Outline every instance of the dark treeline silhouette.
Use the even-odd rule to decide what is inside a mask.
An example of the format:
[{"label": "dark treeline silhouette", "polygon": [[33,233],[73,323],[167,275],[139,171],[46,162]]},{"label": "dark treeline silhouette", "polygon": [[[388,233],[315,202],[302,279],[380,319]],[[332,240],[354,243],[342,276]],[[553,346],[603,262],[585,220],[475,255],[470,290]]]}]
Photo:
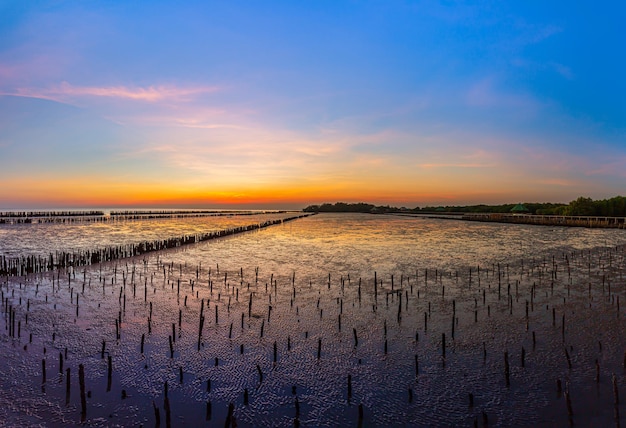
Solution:
[{"label": "dark treeline silhouette", "polygon": [[617,196],[612,198],[594,201],[590,198],[580,197],[566,205],[554,207],[552,210],[543,210],[537,214],[552,215],[583,216],[626,217],[626,197],[621,196]]},{"label": "dark treeline silhouette", "polygon": [[[517,204],[508,204],[494,205],[478,204],[480,205],[460,206],[440,206],[436,207],[428,206],[421,208],[417,208],[411,211],[426,213],[438,212],[457,213],[510,213]],[[523,203],[523,206],[527,209],[530,214],[547,214],[555,209],[566,206],[565,204],[547,203]]]},{"label": "dark treeline silhouette", "polygon": [[[516,204],[491,205],[455,206],[427,206],[422,208],[418,207],[411,209],[403,207],[399,208],[390,206],[376,206],[372,204],[362,203],[350,203],[338,202],[334,204],[327,203],[320,205],[312,205],[305,208],[303,212],[348,212],[371,213],[396,213],[400,212],[413,213],[509,213]],[[525,205],[529,212],[534,213],[540,209],[548,209],[563,206],[562,204],[536,203],[530,203]]]},{"label": "dark treeline silhouette", "polygon": [[[418,207],[411,209],[386,206],[377,206],[365,203],[350,203],[338,202],[334,204],[327,203],[320,205],[311,205],[305,208],[303,212],[350,212],[373,213],[394,213],[398,212],[413,213],[508,213],[518,204],[487,205],[483,204],[464,206],[432,206]],[[609,199],[595,201],[590,198],[580,197],[568,204],[550,203],[523,203],[529,214],[550,215],[619,217],[626,217],[626,197],[617,196]]]},{"label": "dark treeline silhouette", "polygon": [[32,273],[40,273],[73,266],[85,266],[102,262],[107,262],[161,250],[173,248],[260,229],[305,217],[311,214],[302,214],[282,219],[270,220],[260,223],[226,229],[202,234],[186,235],[163,240],[147,241],[134,244],[121,245],[98,249],[71,252],[59,251],[54,254],[51,253],[47,256],[25,256],[10,258],[4,256],[0,257],[0,275],[15,276],[21,276]]},{"label": "dark treeline silhouette", "polygon": [[311,205],[302,210],[305,212],[347,212],[370,213],[378,213],[395,212],[402,211],[399,208],[387,206],[376,206],[372,204],[362,203],[350,203],[338,202],[334,204],[326,203],[319,205]]}]

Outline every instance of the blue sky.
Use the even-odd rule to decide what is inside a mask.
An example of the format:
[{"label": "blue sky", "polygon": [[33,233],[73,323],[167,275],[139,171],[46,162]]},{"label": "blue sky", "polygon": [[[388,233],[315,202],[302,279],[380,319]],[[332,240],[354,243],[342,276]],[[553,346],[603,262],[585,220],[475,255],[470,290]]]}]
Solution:
[{"label": "blue sky", "polygon": [[358,201],[404,205],[491,203],[526,201],[567,202],[582,195],[598,199],[624,194],[626,179],[626,31],[620,28],[626,7],[585,2],[324,1],[192,2],[16,1],[0,2],[0,207],[151,205],[300,207],[319,202]]}]

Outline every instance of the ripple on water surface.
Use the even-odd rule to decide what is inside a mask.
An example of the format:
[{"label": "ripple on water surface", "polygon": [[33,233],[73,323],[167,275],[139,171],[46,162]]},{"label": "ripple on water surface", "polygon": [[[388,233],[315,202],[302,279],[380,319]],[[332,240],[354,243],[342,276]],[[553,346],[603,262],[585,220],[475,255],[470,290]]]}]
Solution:
[{"label": "ripple on water surface", "polygon": [[[4,361],[1,383],[2,419],[14,425],[80,425],[79,363],[85,366],[88,423],[95,426],[155,424],[155,405],[165,423],[165,383],[174,424],[224,423],[230,402],[239,426],[293,426],[296,416],[302,426],[341,426],[357,424],[360,405],[364,406],[364,426],[469,425],[486,415],[491,425],[561,425],[569,423],[564,391],[569,392],[576,424],[614,423],[613,373],[618,390],[624,388],[623,351],[626,347],[624,312],[617,302],[624,293],[624,234],[618,230],[562,229],[362,215],[319,215],[259,231],[68,272],[2,279],[3,310],[13,309],[21,331],[9,336],[10,317],[5,316],[0,355]],[[70,369],[70,397],[66,404],[66,372],[59,373],[59,355],[67,351],[63,366]],[[504,352],[509,358],[510,387],[505,382]],[[113,368],[110,388],[107,379],[109,355]],[[198,351],[200,313],[205,318]],[[42,384],[42,359],[46,361],[46,383]],[[617,405],[618,414],[626,414],[621,403]],[[557,394],[557,379],[562,383],[561,395]],[[596,359],[601,375],[596,383]]]}]

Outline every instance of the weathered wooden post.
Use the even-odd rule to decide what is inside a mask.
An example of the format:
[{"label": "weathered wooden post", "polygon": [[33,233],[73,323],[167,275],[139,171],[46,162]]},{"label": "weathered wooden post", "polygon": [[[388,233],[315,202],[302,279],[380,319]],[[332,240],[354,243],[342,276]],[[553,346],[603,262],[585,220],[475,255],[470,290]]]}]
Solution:
[{"label": "weathered wooden post", "polygon": [[84,365],[79,363],[79,384],[80,389],[81,411],[81,422],[85,423],[86,417],[86,406],[85,383]]}]

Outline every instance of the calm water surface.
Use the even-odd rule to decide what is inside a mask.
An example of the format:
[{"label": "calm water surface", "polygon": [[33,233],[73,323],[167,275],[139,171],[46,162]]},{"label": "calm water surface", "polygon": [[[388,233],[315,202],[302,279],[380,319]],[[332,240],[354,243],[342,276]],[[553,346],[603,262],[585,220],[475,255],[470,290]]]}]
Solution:
[{"label": "calm water surface", "polygon": [[626,231],[613,229],[558,228],[490,223],[477,223],[454,220],[421,219],[382,215],[352,214],[321,214],[265,231],[240,236],[233,240],[223,240],[213,245],[188,248],[178,260],[192,263],[209,262],[213,259],[220,260],[233,270],[237,270],[242,266],[262,266],[266,270],[289,277],[295,271],[309,279],[331,274],[370,277],[375,270],[384,277],[405,275],[410,276],[420,269],[436,269],[452,272],[478,266],[489,267],[495,263],[539,259],[549,254],[574,250],[613,246],[626,242]]},{"label": "calm water surface", "polygon": [[[626,415],[623,402],[614,405],[614,386],[626,392],[623,364],[626,346],[625,253],[626,231],[506,225],[354,214],[322,214],[258,231],[76,270],[0,280],[5,314],[10,307],[21,327],[20,336],[8,334],[10,318],[5,315],[0,357],[5,362],[0,371],[0,419],[10,426],[80,425],[80,397],[77,377],[78,363],[85,366],[89,426],[155,426],[155,405],[165,426],[165,382],[173,426],[223,425],[231,402],[239,426],[308,426],[357,426],[361,404],[365,426],[482,426],[486,418],[490,426],[567,426],[570,416],[577,425],[613,425],[616,415]],[[196,233],[255,222],[249,217],[146,221],[111,224],[2,226],[0,251],[6,256],[88,248]],[[59,354],[67,350],[64,368],[71,368],[70,397],[66,397],[66,372],[59,373]],[[107,387],[107,357],[112,356],[112,385]],[[510,385],[505,382],[504,351],[509,357]],[[47,382],[42,383],[42,359],[47,363]],[[102,341],[106,341],[105,358],[101,359]],[[205,324],[199,336],[200,314]],[[568,414],[567,396],[574,413]],[[121,321],[117,338],[115,320]]]},{"label": "calm water surface", "polygon": [[0,256],[12,257],[26,255],[39,255],[44,256],[57,251],[68,251],[91,250],[115,246],[180,237],[184,235],[202,234],[236,227],[261,223],[270,220],[290,217],[294,213],[273,213],[271,214],[243,215],[228,215],[181,218],[129,220],[98,222],[78,222],[69,224],[59,223],[24,224],[0,224]]},{"label": "calm water surface", "polygon": [[[450,269],[514,258],[531,258],[548,251],[560,248],[581,249],[599,246],[611,246],[626,241],[626,231],[613,229],[559,228],[489,223],[477,223],[454,220],[423,219],[384,215],[350,214],[323,214],[289,224],[284,228],[274,228],[259,236],[242,236],[250,250],[265,252],[255,246],[270,247],[283,263],[300,262],[289,259],[306,256],[300,252],[316,255],[320,263],[330,263],[338,269],[370,269],[375,268],[392,271],[421,267]],[[0,255],[10,256],[29,255],[46,255],[51,252],[94,249],[203,233],[261,222],[272,219],[289,217],[289,213],[243,216],[224,216],[96,223],[11,225],[0,225]]]}]

